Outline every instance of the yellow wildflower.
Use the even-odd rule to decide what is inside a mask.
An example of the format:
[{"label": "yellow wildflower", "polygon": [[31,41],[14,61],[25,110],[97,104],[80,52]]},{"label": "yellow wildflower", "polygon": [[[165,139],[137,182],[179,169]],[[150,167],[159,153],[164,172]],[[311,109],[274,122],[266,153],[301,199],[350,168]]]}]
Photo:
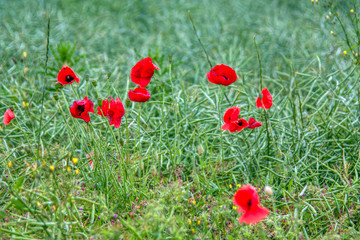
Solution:
[{"label": "yellow wildflower", "polygon": [[192,221],[190,219],[188,222],[190,226],[192,222]]},{"label": "yellow wildflower", "polygon": [[346,50],[342,52],[344,53],[342,54],[347,55],[347,51]]},{"label": "yellow wildflower", "polygon": [[196,202],[196,201],[192,201],[192,202],[195,206]]},{"label": "yellow wildflower", "polygon": [[332,31],[329,32],[333,35],[335,33]]},{"label": "yellow wildflower", "polygon": [[22,102],[24,107],[28,107],[29,105],[29,103],[24,101]]},{"label": "yellow wildflower", "polygon": [[232,188],[232,185],[230,183],[229,188]]},{"label": "yellow wildflower", "polygon": [[78,164],[77,163],[79,159],[77,158],[73,158],[72,160],[74,164]]},{"label": "yellow wildflower", "polygon": [[327,15],[326,18],[328,20],[331,18]]},{"label": "yellow wildflower", "polygon": [[27,51],[23,52],[23,57],[26,58],[27,56],[27,52],[25,52]]},{"label": "yellow wildflower", "polygon": [[232,209],[237,210],[237,207],[235,206],[232,207],[234,208]]},{"label": "yellow wildflower", "polygon": [[195,229],[194,228],[191,229],[193,234],[194,232],[195,234]]},{"label": "yellow wildflower", "polygon": [[354,10],[352,9],[351,8],[350,13],[354,13]]},{"label": "yellow wildflower", "polygon": [[68,165],[67,170],[68,173],[69,171],[70,173],[71,169]]},{"label": "yellow wildflower", "polygon": [[199,219],[197,223],[199,225],[201,222]]},{"label": "yellow wildflower", "polygon": [[24,69],[24,74],[26,74],[29,69],[30,68],[26,67]]},{"label": "yellow wildflower", "polygon": [[11,168],[12,166],[12,162],[8,162],[8,167]]},{"label": "yellow wildflower", "polygon": [[49,168],[53,171],[55,170],[55,168],[52,164]]},{"label": "yellow wildflower", "polygon": [[75,174],[79,174],[80,170],[79,172],[79,169],[76,169],[75,172]]}]

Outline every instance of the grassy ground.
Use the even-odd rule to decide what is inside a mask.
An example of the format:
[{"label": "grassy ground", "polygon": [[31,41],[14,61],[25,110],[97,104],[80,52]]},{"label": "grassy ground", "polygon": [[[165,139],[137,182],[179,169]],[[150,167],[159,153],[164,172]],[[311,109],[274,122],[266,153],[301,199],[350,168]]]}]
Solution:
[{"label": "grassy ground", "polygon": [[[328,11],[310,1],[263,0],[241,1],[165,1],[69,1],[15,1],[5,0],[0,8],[0,114],[12,106],[17,117],[11,124],[0,129],[0,235],[2,239],[243,239],[311,239],[315,238],[338,239],[359,239],[359,196],[360,184],[358,176],[360,154],[359,143],[360,94],[358,84],[359,72],[350,51],[346,56],[342,52],[348,49],[340,24],[331,24],[325,17]],[[107,120],[91,114],[91,125],[72,118],[68,110],[68,105],[86,95],[95,102],[108,96],[120,97],[126,106],[126,112],[119,130],[108,126]],[[250,226],[238,224],[239,213],[233,208],[232,198],[239,185],[252,184],[258,188],[262,205],[272,210],[270,216],[261,223]],[[152,95],[149,102],[142,104],[127,102],[127,91],[135,86],[129,79],[130,70],[137,61],[146,56],[151,56],[161,70],[147,87]],[[210,70],[187,15],[190,9],[199,33],[214,65],[222,63],[233,67],[241,78],[228,88],[208,83],[206,73]],[[255,117],[264,123],[263,127],[234,134],[221,131],[222,115],[230,106],[240,106],[244,118]],[[254,34],[261,54],[263,81],[274,97],[274,105],[267,113],[255,107],[261,76],[253,38]],[[82,81],[60,90],[55,89],[56,76],[63,63],[72,66]],[[50,15],[50,49],[45,76],[47,24]],[[340,2],[343,19],[349,16],[350,1]],[[267,185],[272,187],[274,195],[270,198],[262,190]],[[343,25],[352,39],[351,22],[344,20]],[[94,164],[94,171],[88,164],[91,159]],[[75,165],[72,161],[73,157],[80,159]],[[84,81],[89,74],[89,82]]]}]

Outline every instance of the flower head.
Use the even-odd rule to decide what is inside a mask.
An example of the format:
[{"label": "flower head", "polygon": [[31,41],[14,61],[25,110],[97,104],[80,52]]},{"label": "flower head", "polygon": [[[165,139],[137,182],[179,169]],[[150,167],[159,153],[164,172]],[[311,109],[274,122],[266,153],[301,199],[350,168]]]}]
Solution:
[{"label": "flower head", "polygon": [[140,87],[137,88],[133,90],[131,88],[128,94],[129,99],[134,102],[145,102],[149,100],[151,96],[149,91],[147,89]]},{"label": "flower head", "polygon": [[248,128],[252,129],[262,126],[262,123],[260,122],[255,121],[255,119],[251,117],[249,120],[249,123]]},{"label": "flower head", "polygon": [[154,71],[155,69],[159,70],[159,68],[154,64],[153,63],[151,58],[150,57],[146,57],[138,62],[131,70],[131,72],[130,76],[132,81],[136,84],[142,87],[146,87],[150,82],[152,75],[153,77]]},{"label": "flower head", "polygon": [[259,206],[260,200],[258,195],[254,187],[250,185],[245,185],[239,189],[235,194],[233,200],[234,205],[238,206],[239,208],[239,212],[243,213],[243,215],[239,218],[239,222],[242,223],[250,224],[254,224],[260,221],[261,221],[267,217],[269,213],[269,210],[263,207]]},{"label": "flower head", "polygon": [[121,98],[116,98],[116,102],[111,96],[111,100],[103,100],[101,108],[97,106],[98,114],[103,117],[107,117],[110,123],[110,125],[114,125],[115,128],[119,128],[121,124],[121,119],[125,113],[125,111],[122,103],[120,99]]},{"label": "flower head", "polygon": [[7,125],[11,122],[11,120],[15,118],[15,116],[12,110],[9,107],[9,110],[8,108],[4,114],[3,122],[6,126]]},{"label": "flower head", "polygon": [[207,77],[210,82],[214,84],[222,85],[227,86],[233,83],[237,80],[237,76],[235,71],[230,67],[226,65],[220,64],[222,65],[217,65],[213,68],[212,68],[210,72],[207,73]]},{"label": "flower head", "polygon": [[261,90],[262,98],[261,100],[260,97],[257,98],[256,105],[257,108],[263,108],[268,109],[272,106],[273,102],[273,99],[270,93],[267,88],[265,88]]},{"label": "flower head", "polygon": [[94,113],[93,104],[93,102],[87,98],[87,95],[83,100],[79,100],[75,101],[74,102],[72,106],[70,106],[70,112],[73,117],[77,118],[82,119],[86,122],[89,122],[90,120],[89,112]]},{"label": "flower head", "polygon": [[80,81],[79,79],[75,74],[74,72],[70,67],[64,66],[63,67],[60,71],[57,77],[58,82],[63,85],[67,85],[73,83],[75,80],[78,84]]},{"label": "flower head", "polygon": [[225,123],[222,127],[223,130],[228,130],[232,133],[238,131],[240,131],[248,126],[248,123],[244,118],[238,119],[240,112],[240,107],[236,107],[234,106],[226,111],[224,115],[223,119]]}]

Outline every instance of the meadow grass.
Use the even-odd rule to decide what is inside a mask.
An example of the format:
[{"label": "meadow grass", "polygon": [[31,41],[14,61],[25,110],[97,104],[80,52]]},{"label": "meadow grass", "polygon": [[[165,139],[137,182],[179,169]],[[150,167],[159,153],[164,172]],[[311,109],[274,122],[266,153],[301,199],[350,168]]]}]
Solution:
[{"label": "meadow grass", "polygon": [[[358,66],[355,55],[358,51],[357,22],[356,1],[339,1],[332,16],[327,20],[328,8],[310,1],[263,0],[241,1],[187,1],[140,1],[45,1],[3,0],[0,9],[0,114],[11,106],[16,116],[9,126],[0,125],[0,239],[316,239],[359,239],[359,196],[360,184],[358,175],[360,155],[359,142],[360,95]],[[97,105],[98,100],[111,96],[121,98],[126,109],[120,129],[113,128],[105,118],[92,114],[90,123],[72,118],[68,110],[73,101],[88,96]],[[262,205],[271,210],[269,217],[256,225],[238,224],[239,215],[231,200],[239,186],[250,183],[258,189]],[[129,78],[130,71],[136,62],[149,55],[162,71],[157,72],[148,87],[152,98],[144,104],[127,101],[128,90],[136,88]],[[240,79],[228,87],[210,84],[205,75],[210,69],[203,51],[198,43],[188,16],[189,9],[213,65],[224,63],[235,69]],[[223,132],[221,128],[224,111],[232,106],[242,107],[241,118],[254,117],[263,122],[263,126],[254,130],[246,129],[238,133]],[[82,80],[60,90],[55,87],[56,77],[63,64],[71,66]],[[259,93],[261,80],[274,96],[274,106],[266,111],[255,108],[255,101]],[[265,185],[273,189],[272,197],[263,192]],[[261,61],[261,70],[254,42],[255,35]],[[335,10],[341,14],[341,25],[334,17]],[[46,55],[49,18],[49,51]],[[348,13],[353,7],[355,16]]]}]

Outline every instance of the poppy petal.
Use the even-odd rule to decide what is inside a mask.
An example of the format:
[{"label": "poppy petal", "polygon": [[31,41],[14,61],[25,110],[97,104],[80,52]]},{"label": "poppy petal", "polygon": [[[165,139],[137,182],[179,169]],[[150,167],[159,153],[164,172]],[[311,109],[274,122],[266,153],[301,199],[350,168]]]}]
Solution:
[{"label": "poppy petal", "polygon": [[11,122],[11,120],[15,118],[15,116],[12,110],[9,107],[9,110],[8,108],[4,114],[3,122],[6,126],[7,125]]},{"label": "poppy petal", "polygon": [[257,209],[250,211],[244,213],[239,219],[239,223],[254,224],[259,222],[263,220],[269,215],[270,211],[268,209],[259,206]]}]

